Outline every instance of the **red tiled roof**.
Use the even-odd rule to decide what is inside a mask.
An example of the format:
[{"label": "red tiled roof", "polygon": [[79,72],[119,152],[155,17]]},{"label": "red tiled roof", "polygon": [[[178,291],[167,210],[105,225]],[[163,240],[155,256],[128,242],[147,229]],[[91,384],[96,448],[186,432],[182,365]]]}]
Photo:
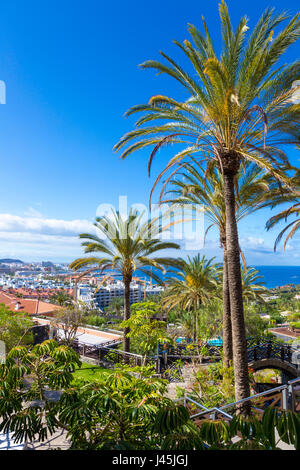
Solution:
[{"label": "red tiled roof", "polygon": [[[4,292],[14,295],[16,294],[20,294],[25,298],[42,298],[47,299],[53,295],[55,295],[60,292],[61,289],[52,289],[36,290],[32,289],[16,288],[10,288]],[[69,289],[62,289],[64,292],[70,295],[73,295],[73,289],[67,288]]]},{"label": "red tiled roof", "polygon": [[270,331],[276,333],[281,334],[285,336],[289,336],[294,338],[298,338],[300,336],[300,332],[298,331],[292,331],[287,327],[280,327],[278,328],[273,328],[268,331]]},{"label": "red tiled roof", "polygon": [[[0,303],[4,303],[10,310],[15,311],[25,312],[31,315],[35,315],[52,313],[54,311],[62,308],[59,306],[36,299],[28,299],[15,297],[14,295],[0,291]],[[16,305],[19,307],[16,310]]]}]

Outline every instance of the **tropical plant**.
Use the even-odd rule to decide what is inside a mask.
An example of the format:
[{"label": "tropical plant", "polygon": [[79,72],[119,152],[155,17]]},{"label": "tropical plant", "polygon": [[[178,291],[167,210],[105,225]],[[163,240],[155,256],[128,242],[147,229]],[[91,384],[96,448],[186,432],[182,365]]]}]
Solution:
[{"label": "tropical plant", "polygon": [[160,320],[159,317],[161,313],[161,308],[158,304],[148,301],[146,302],[140,302],[131,305],[131,315],[129,320],[122,322],[121,326],[125,327],[129,327],[130,331],[129,336],[138,346],[138,352],[144,354],[144,365],[148,354],[156,352],[158,344],[170,342],[170,339],[168,335],[166,322]]},{"label": "tropical plant", "polygon": [[162,300],[162,305],[171,309],[178,306],[184,310],[198,310],[202,304],[206,304],[213,298],[217,296],[217,290],[219,283],[220,265],[212,262],[215,258],[207,259],[199,254],[192,258],[188,256],[186,261],[182,259],[182,270],[175,273],[177,277],[167,278],[166,281],[168,287],[164,293]]},{"label": "tropical plant", "polygon": [[[173,321],[176,328],[173,332],[174,339],[177,337],[179,332],[180,337],[184,337],[186,341],[187,340],[196,340],[199,338],[195,338],[195,333],[196,329],[195,322],[195,313],[191,311],[183,311],[180,309],[176,311],[176,316],[173,317]],[[178,333],[178,328],[180,330]]]},{"label": "tropical plant", "polygon": [[[193,206],[195,205],[202,206],[210,225],[206,228],[205,236],[212,226],[217,227],[219,232],[220,244],[223,250],[223,350],[224,354],[223,358],[225,366],[229,366],[233,359],[232,340],[232,331],[230,307],[229,286],[228,282],[227,269],[226,234],[226,217],[223,182],[223,176],[219,169],[212,167],[209,172],[205,171],[202,165],[193,159],[193,164],[187,163],[184,165],[182,171],[177,173],[175,177],[169,181],[170,189],[166,191],[166,195],[171,195],[170,200],[164,202],[171,202],[176,205]],[[265,175],[264,171],[252,163],[246,161],[244,169],[240,169],[236,176],[235,188],[236,192],[236,218],[237,222],[258,210],[266,204],[262,195],[269,191],[270,183],[270,178]],[[178,179],[180,175],[183,179]],[[243,256],[244,265],[246,263]]]},{"label": "tropical plant", "polygon": [[201,367],[196,373],[194,382],[188,395],[199,403],[208,408],[217,407],[225,404],[234,402],[234,377],[233,366],[225,367],[221,361],[204,368]]},{"label": "tropical plant", "polygon": [[[198,333],[200,337],[208,339],[213,337],[220,336],[224,337],[224,326],[222,322],[222,303],[220,299],[216,298],[217,299],[212,300],[208,305],[202,306],[198,317],[197,326]],[[224,345],[224,339],[223,340]]]},{"label": "tropical plant", "polygon": [[[188,27],[195,45],[186,39],[183,44],[175,43],[190,61],[194,71],[190,74],[166,54],[161,53],[167,64],[152,60],[143,63],[142,68],[152,68],[177,80],[188,95],[186,100],[182,102],[170,97],[161,95],[153,96],[148,103],[132,107],[126,114],[144,113],[136,123],[137,128],[127,133],[115,147],[116,151],[123,148],[122,159],[137,150],[153,147],[149,161],[149,170],[155,154],[165,145],[178,144],[179,150],[170,160],[158,180],[170,170],[174,173],[179,170],[185,159],[196,158],[208,169],[217,165],[222,173],[226,216],[226,243],[233,341],[236,396],[238,400],[249,396],[249,386],[240,266],[239,244],[235,210],[235,180],[241,165],[248,160],[255,163],[284,183],[288,184],[288,178],[283,170],[288,167],[288,160],[283,150],[285,146],[299,141],[299,126],[300,108],[294,101],[296,89],[291,86],[300,76],[300,61],[280,67],[278,61],[289,46],[297,41],[300,35],[300,14],[295,15],[276,36],[275,31],[288,17],[285,13],[275,14],[273,10],[266,8],[247,41],[248,19],[244,16],[234,31],[226,3],[222,0],[219,6],[222,32],[222,52],[219,59],[213,45],[212,38],[204,21],[205,36],[193,26]],[[241,405],[240,412],[249,412],[248,405]]]},{"label": "tropical plant", "polygon": [[61,391],[61,389],[70,387],[73,379],[72,372],[81,364],[78,353],[64,345],[58,346],[54,340],[49,340],[30,349],[24,346],[19,346],[12,349],[7,356],[6,362],[0,365],[0,432],[13,432],[14,438],[17,442],[38,440],[43,441],[50,437],[57,429],[61,430],[63,426],[60,422],[57,414],[60,407],[59,400],[53,400],[52,390]]},{"label": "tropical plant", "polygon": [[26,313],[20,312],[13,312],[4,304],[0,304],[0,340],[4,343],[5,347],[5,351],[8,352],[14,347],[18,345],[23,345],[32,343],[33,339],[32,329],[34,324],[30,318]]},{"label": "tropical plant", "polygon": [[[51,340],[36,346],[30,350],[24,347],[18,347],[11,350],[5,364],[0,364],[0,432],[11,432],[15,442],[45,442],[57,431],[65,430],[71,444],[71,449],[82,450],[95,449],[159,449],[166,437],[176,433],[184,440],[184,436],[197,438],[197,430],[190,421],[188,411],[165,396],[166,382],[160,379],[151,378],[153,371],[148,368],[137,368],[133,370],[129,368],[118,369],[100,374],[94,383],[86,382],[82,379],[73,380],[73,373],[81,364],[78,354],[66,346],[58,346],[55,341]],[[56,400],[53,392],[56,390]]]},{"label": "tropical plant", "polygon": [[245,315],[245,325],[247,337],[259,337],[265,335],[268,324],[266,324],[265,320],[263,320],[257,311],[255,307],[257,307],[255,305],[246,303],[244,307]]},{"label": "tropical plant", "polygon": [[53,294],[49,299],[50,302],[58,305],[61,306],[71,305],[73,300],[71,296],[63,289],[60,289],[57,293]]},{"label": "tropical plant", "polygon": [[169,285],[165,291],[161,301],[163,307],[169,310],[179,307],[182,311],[190,311],[194,317],[194,341],[197,336],[197,317],[201,306],[209,303],[210,301],[218,296],[219,278],[220,269],[219,265],[213,262],[213,258],[208,260],[203,256],[198,255],[192,258],[188,256],[187,261],[183,261],[183,269],[175,274],[178,277],[165,280]]},{"label": "tropical plant", "polygon": [[115,297],[117,298],[113,298],[108,306],[104,309],[106,314],[111,315],[115,314],[115,315],[119,316],[123,313],[124,305],[124,298],[120,297]]},{"label": "tropical plant", "polygon": [[284,190],[274,189],[275,194],[277,197],[270,205],[274,207],[285,202],[289,202],[292,201],[293,203],[289,208],[285,209],[276,215],[270,218],[267,222],[266,227],[268,231],[275,226],[280,222],[284,221],[286,222],[291,217],[296,217],[296,219],[291,222],[282,230],[280,232],[275,241],[274,250],[276,250],[277,246],[281,241],[284,235],[286,235],[284,242],[284,250],[288,242],[296,233],[300,227],[300,200],[299,202],[300,194],[299,188],[300,186],[300,171],[297,170],[296,174],[291,180],[291,188],[285,188]]},{"label": "tropical plant", "polygon": [[[277,410],[270,407],[263,412],[261,420],[254,416],[244,419],[241,416],[235,415],[232,420],[228,423],[221,421],[216,422],[208,420],[201,425],[200,435],[201,439],[209,446],[210,450],[220,449],[235,450],[278,450],[283,447],[279,446],[280,441],[293,446],[296,450],[300,448],[300,418],[296,413],[288,412],[282,412],[280,415]],[[232,439],[238,435],[239,439]]]},{"label": "tropical plant", "polygon": [[243,297],[244,301],[248,303],[254,301],[265,302],[264,295],[268,294],[268,291],[264,284],[263,280],[262,282],[263,276],[259,276],[259,271],[252,267],[243,266],[241,270],[242,284]]},{"label": "tropical plant", "polygon": [[[222,305],[219,299],[215,299],[208,304],[201,307],[197,316],[197,322],[196,326],[197,334],[197,341],[198,343],[206,339],[218,336],[223,336],[222,311]],[[257,310],[257,306],[246,303],[244,308],[246,336],[257,336],[263,334],[267,326],[265,322],[261,318]],[[191,312],[183,312],[181,313],[177,313],[177,317],[173,320],[177,326],[183,327],[179,334],[192,338],[194,334],[195,326],[194,318]],[[223,360],[225,368],[226,367],[225,363]]]},{"label": "tropical plant", "polygon": [[[123,219],[119,212],[112,211],[112,217],[104,216],[96,218],[95,226],[106,238],[106,240],[101,239],[98,235],[83,233],[79,237],[86,240],[81,244],[85,249],[85,253],[92,253],[99,254],[99,256],[93,256],[77,259],[70,264],[71,268],[76,270],[92,266],[87,272],[94,270],[100,270],[102,273],[108,270],[116,270],[121,274],[124,285],[124,322],[130,319],[130,285],[134,271],[138,270],[161,284],[161,279],[150,267],[156,268],[162,272],[166,272],[166,268],[173,266],[179,266],[180,262],[172,258],[164,257],[152,257],[157,253],[163,250],[171,248],[178,249],[179,245],[173,242],[161,241],[156,237],[160,234],[160,229],[155,219],[151,221],[142,222],[144,214],[140,214],[135,210],[131,209],[127,218]],[[130,349],[129,327],[124,327],[124,351],[129,353]]]},{"label": "tropical plant", "polygon": [[[166,397],[166,381],[152,377],[153,371],[145,367],[132,369],[125,367],[100,373],[93,383],[73,378],[73,373],[81,364],[77,353],[66,346],[58,346],[55,341],[51,340],[35,346],[30,350],[23,346],[16,347],[10,351],[5,364],[0,364],[0,432],[10,433],[15,442],[45,442],[56,432],[64,430],[73,450],[161,450],[268,449],[277,449],[280,440],[300,450],[300,418],[296,413],[288,412],[278,413],[278,409],[268,408],[259,421],[254,415],[245,420],[235,416],[229,423],[222,421],[202,420],[200,430],[191,419],[188,409]],[[229,391],[232,378],[232,371],[225,371],[228,375]],[[221,372],[216,369],[211,374],[212,379]]]}]

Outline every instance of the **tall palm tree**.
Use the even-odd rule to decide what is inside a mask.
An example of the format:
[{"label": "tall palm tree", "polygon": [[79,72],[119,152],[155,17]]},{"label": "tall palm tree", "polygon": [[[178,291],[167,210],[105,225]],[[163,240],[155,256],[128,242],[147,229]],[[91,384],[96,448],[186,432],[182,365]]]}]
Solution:
[{"label": "tall palm tree", "polygon": [[[228,282],[227,269],[226,234],[226,216],[225,203],[223,195],[223,176],[219,169],[215,168],[211,168],[210,172],[205,172],[201,164],[194,160],[192,165],[190,162],[185,164],[181,172],[176,174],[174,178],[169,181],[169,186],[172,188],[165,193],[171,197],[163,202],[171,202],[176,205],[195,205],[202,206],[209,223],[206,234],[212,226],[216,226],[219,232],[220,244],[223,250],[223,342],[224,364],[227,368],[233,360],[232,339],[232,331],[230,307],[229,286]],[[236,192],[236,218],[237,222],[265,205],[262,195],[268,192],[270,185],[270,178],[266,177],[264,171],[252,163],[247,162],[244,169],[241,169],[236,176],[235,186]]]},{"label": "tall palm tree", "polygon": [[[289,163],[281,146],[299,141],[299,126],[300,108],[294,101],[295,88],[291,87],[300,74],[300,61],[280,67],[278,61],[282,55],[300,36],[300,14],[295,15],[276,36],[275,31],[288,17],[285,13],[275,14],[273,10],[266,9],[248,38],[247,17],[242,18],[236,29],[232,26],[226,3],[222,0],[219,6],[223,48],[219,59],[204,19],[204,35],[193,26],[188,26],[194,45],[187,40],[175,43],[186,56],[193,68],[192,73],[187,73],[176,61],[165,54],[161,53],[166,63],[151,60],[142,64],[142,68],[153,68],[159,73],[165,73],[176,80],[188,95],[184,102],[171,97],[159,95],[152,97],[148,104],[137,105],[130,109],[127,114],[143,113],[136,123],[137,128],[125,135],[115,147],[116,151],[123,148],[122,159],[137,150],[153,147],[149,161],[149,170],[155,154],[165,145],[178,144],[178,151],[170,160],[163,173],[179,168],[182,161],[192,155],[208,166],[217,165],[223,174],[226,215],[226,244],[233,338],[235,384],[236,400],[244,399],[250,394],[241,280],[239,243],[235,212],[235,201],[234,182],[241,165],[247,160],[254,162],[284,182],[289,182],[281,169]],[[246,401],[237,412],[249,412],[250,404]],[[203,150],[210,156],[208,161],[202,154]]]},{"label": "tall palm tree", "polygon": [[[213,262],[213,258],[208,260],[203,256],[201,258],[199,254],[192,258],[188,257],[186,261],[182,261],[182,270],[177,273],[177,278],[169,279],[170,283],[163,296],[161,302],[164,308],[170,310],[178,307],[184,311],[191,311],[194,317],[194,324],[196,327],[196,318],[201,306],[209,303],[212,299],[217,297],[218,293],[220,266]],[[194,341],[196,338],[196,332],[194,329]]]},{"label": "tall palm tree", "polygon": [[[143,222],[143,214],[131,209],[127,218],[124,220],[118,211],[112,211],[112,217],[104,216],[96,218],[95,227],[105,236],[104,240],[97,235],[85,233],[79,235],[80,238],[86,240],[82,243],[85,253],[93,253],[93,256],[76,259],[69,266],[75,270],[90,267],[87,272],[98,270],[102,272],[110,270],[116,270],[121,274],[124,285],[124,320],[130,319],[130,285],[134,271],[138,270],[143,273],[153,278],[156,282],[161,282],[160,277],[149,268],[153,267],[163,272],[170,266],[179,266],[181,262],[172,258],[162,257],[151,257],[162,250],[171,248],[178,249],[179,245],[172,242],[163,242],[156,238],[159,234],[160,230],[156,220]],[[128,336],[129,328],[124,328],[124,352],[130,352],[130,340]]]}]

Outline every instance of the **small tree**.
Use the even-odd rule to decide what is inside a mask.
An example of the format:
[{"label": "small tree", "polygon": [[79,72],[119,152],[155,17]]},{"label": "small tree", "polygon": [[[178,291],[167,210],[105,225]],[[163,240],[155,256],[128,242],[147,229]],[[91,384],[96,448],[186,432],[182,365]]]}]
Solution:
[{"label": "small tree", "polygon": [[0,304],[0,340],[5,343],[5,347],[7,352],[11,350],[14,347],[21,344],[27,344],[31,343],[33,339],[33,335],[31,330],[33,326],[33,322],[26,313],[14,312],[10,311],[4,304]]},{"label": "small tree", "polygon": [[131,308],[131,316],[129,320],[122,322],[121,326],[125,328],[130,327],[130,337],[136,341],[140,350],[144,355],[144,364],[146,361],[147,355],[151,352],[155,351],[158,343],[165,343],[171,341],[167,333],[166,324],[165,322],[155,318],[161,314],[161,307],[154,302],[138,302],[140,303],[133,304]]},{"label": "small tree", "polygon": [[85,310],[76,305],[77,306],[73,306],[65,307],[58,311],[53,318],[52,324],[56,330],[58,334],[60,340],[66,345],[71,346],[76,338],[77,331],[80,325],[85,325]]}]

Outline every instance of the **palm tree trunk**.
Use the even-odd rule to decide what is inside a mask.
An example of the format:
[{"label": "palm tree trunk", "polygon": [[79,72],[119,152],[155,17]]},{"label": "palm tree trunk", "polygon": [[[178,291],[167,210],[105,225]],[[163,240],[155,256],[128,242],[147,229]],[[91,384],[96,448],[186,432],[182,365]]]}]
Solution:
[{"label": "palm tree trunk", "polygon": [[226,247],[224,243],[223,248],[223,351],[224,357],[223,361],[226,368],[232,365],[233,359],[232,336],[231,311],[230,310],[230,298],[228,278],[227,256]]},{"label": "palm tree trunk", "polygon": [[[224,193],[226,212],[226,243],[227,259],[228,277],[230,301],[232,329],[233,351],[233,356],[235,383],[235,396],[237,401],[247,398],[250,394],[247,355],[247,348],[245,327],[243,309],[243,304],[240,261],[240,255],[237,226],[235,212],[234,176],[237,170],[229,166],[224,171]],[[248,414],[250,411],[250,402],[246,402],[238,407],[237,412],[240,414]],[[231,156],[227,155],[227,164]]]},{"label": "palm tree trunk", "polygon": [[[130,283],[131,281],[129,277],[125,277],[123,278],[124,286],[124,321],[129,320],[130,316]],[[124,338],[123,342],[124,348],[124,352],[130,352],[130,339],[128,335],[130,331],[129,327],[125,327],[127,328],[124,328]]]}]

